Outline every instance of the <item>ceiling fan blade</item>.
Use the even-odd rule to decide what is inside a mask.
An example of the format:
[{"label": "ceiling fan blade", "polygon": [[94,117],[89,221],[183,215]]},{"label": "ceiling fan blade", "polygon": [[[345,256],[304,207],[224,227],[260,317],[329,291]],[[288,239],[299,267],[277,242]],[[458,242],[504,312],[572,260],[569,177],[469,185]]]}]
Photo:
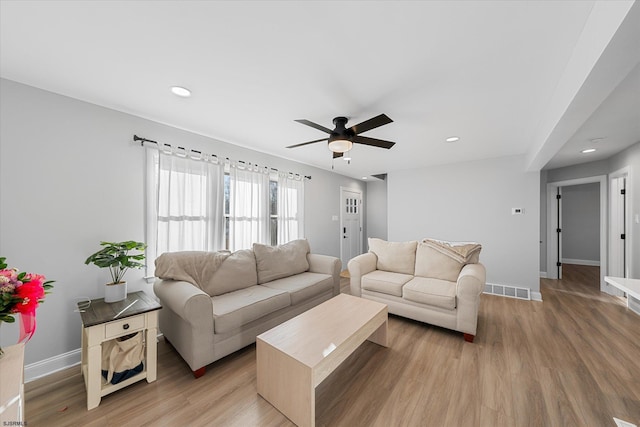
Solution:
[{"label": "ceiling fan blade", "polygon": [[297,147],[306,145],[323,141],[327,141],[329,139],[327,138],[323,138],[321,139],[315,140],[297,144],[285,147],[288,148],[295,148]]},{"label": "ceiling fan blade", "polygon": [[340,157],[342,157],[344,153],[337,152],[333,152],[333,157],[334,159]]},{"label": "ceiling fan blade", "polygon": [[329,134],[331,134],[332,130],[320,125],[305,119],[297,119],[296,122],[309,126]]},{"label": "ceiling fan blade", "polygon": [[378,127],[385,125],[394,121],[384,114],[380,114],[380,115],[353,126],[349,129],[357,135]]},{"label": "ceiling fan blade", "polygon": [[357,135],[352,138],[353,142],[377,147],[382,148],[388,149],[392,148],[395,144],[395,142],[388,141],[372,138]]}]

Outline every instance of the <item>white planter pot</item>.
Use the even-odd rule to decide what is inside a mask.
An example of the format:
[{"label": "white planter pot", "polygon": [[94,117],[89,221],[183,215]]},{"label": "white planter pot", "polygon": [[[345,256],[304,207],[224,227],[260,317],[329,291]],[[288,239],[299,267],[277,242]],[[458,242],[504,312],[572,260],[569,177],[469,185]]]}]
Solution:
[{"label": "white planter pot", "polygon": [[105,285],[105,295],[104,302],[109,303],[118,302],[126,299],[127,293],[127,281],[114,284],[109,284]]}]

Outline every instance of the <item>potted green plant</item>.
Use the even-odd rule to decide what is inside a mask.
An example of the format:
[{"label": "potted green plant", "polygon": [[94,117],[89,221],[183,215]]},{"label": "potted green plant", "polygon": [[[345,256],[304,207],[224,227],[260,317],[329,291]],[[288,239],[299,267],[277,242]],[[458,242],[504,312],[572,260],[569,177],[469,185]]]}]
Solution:
[{"label": "potted green plant", "polygon": [[146,244],[140,242],[130,241],[118,242],[120,243],[108,242],[99,242],[103,248],[90,256],[86,259],[85,264],[92,263],[101,268],[109,268],[112,280],[112,282],[105,284],[105,302],[109,303],[124,300],[127,294],[127,282],[122,280],[126,272],[131,268],[141,268],[145,266],[141,261],[145,259],[144,251]]}]

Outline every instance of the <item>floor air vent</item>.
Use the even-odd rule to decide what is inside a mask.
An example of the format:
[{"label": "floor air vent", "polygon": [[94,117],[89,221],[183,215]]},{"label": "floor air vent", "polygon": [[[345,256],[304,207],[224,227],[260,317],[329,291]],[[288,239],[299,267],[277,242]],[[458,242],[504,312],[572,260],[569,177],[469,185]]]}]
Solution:
[{"label": "floor air vent", "polygon": [[484,293],[494,295],[496,295],[514,298],[526,300],[531,300],[529,288],[523,288],[512,286],[486,283]]}]

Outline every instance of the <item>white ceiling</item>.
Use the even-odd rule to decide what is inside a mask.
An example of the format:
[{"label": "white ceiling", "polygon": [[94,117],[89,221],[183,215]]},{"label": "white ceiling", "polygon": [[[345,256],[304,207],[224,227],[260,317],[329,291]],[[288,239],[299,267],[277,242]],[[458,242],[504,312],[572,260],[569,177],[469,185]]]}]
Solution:
[{"label": "white ceiling", "polygon": [[[340,2],[299,2],[57,1],[0,1],[0,73],[2,77],[202,134],[213,138],[327,169],[355,178],[402,169],[519,154],[535,156],[547,142],[541,126],[546,123],[578,47],[589,42],[586,32],[596,13],[613,6],[592,1]],[[582,109],[585,121],[546,167],[557,167],[607,157],[640,140],[639,70],[628,68],[602,71],[612,76],[600,100]],[[333,129],[332,119],[343,114],[354,124],[384,112],[395,122],[371,131],[366,136],[398,142],[391,150],[355,145],[350,165],[340,159],[333,161],[325,142],[289,150],[285,146],[324,137],[324,133],[294,122],[301,117]],[[577,153],[589,139],[606,136],[598,147],[608,147],[589,157]],[[168,91],[171,85],[182,85],[194,91],[190,99],[177,98]],[[640,51],[625,45],[635,64],[640,63]],[[462,139],[455,144],[443,142],[452,134]],[[566,120],[560,112],[552,121]]]}]

